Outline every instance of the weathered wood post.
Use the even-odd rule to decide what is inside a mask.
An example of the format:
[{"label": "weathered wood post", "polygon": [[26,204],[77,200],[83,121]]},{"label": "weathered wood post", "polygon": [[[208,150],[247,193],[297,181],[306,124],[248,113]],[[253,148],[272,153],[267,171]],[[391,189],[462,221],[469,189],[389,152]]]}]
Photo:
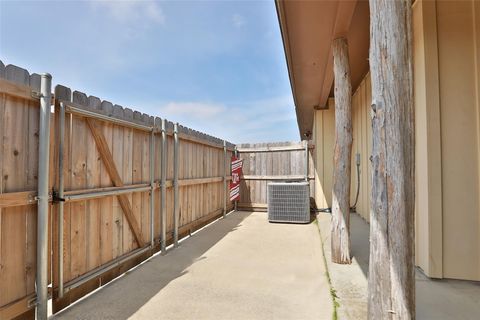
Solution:
[{"label": "weathered wood post", "polygon": [[334,170],[332,200],[332,219],[331,242],[332,261],[336,263],[345,264],[351,263],[350,250],[350,233],[349,228],[350,204],[349,206],[350,196],[351,160],[352,138],[351,102],[352,98],[352,90],[350,76],[350,72],[347,41],[344,37],[333,40],[334,71],[335,87],[334,91],[335,99],[335,133],[334,164]]},{"label": "weathered wood post", "polygon": [[372,101],[371,110],[373,134],[372,157],[372,184],[371,203],[368,314],[369,319],[415,319],[414,240],[414,129],[411,24],[411,1],[370,0],[370,61],[372,89]]}]

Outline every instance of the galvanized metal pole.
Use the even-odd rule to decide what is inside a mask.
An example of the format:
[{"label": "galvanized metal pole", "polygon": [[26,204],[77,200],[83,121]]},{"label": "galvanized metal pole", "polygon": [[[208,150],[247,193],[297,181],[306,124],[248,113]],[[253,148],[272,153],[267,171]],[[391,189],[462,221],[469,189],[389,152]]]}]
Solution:
[{"label": "galvanized metal pole", "polygon": [[39,152],[38,175],[38,190],[37,223],[37,255],[36,286],[37,303],[36,312],[37,320],[46,320],[48,309],[48,233],[49,179],[49,158],[50,136],[51,92],[51,82],[52,78],[50,74],[46,73],[41,75],[41,91],[40,106],[39,129]]},{"label": "galvanized metal pole", "polygon": [[[60,103],[59,122],[59,134],[58,161],[59,178],[58,195],[59,199],[63,199],[64,195],[64,149],[65,127],[65,107],[63,103]],[[58,297],[62,298],[64,294],[63,267],[63,250],[64,245],[63,241],[64,225],[64,202],[59,200],[58,205],[58,258]]]},{"label": "galvanized metal pole", "polygon": [[73,289],[77,288],[82,285],[93,279],[97,278],[99,275],[104,274],[108,271],[118,267],[123,264],[123,263],[141,255],[150,250],[150,247],[145,247],[141,248],[138,248],[128,253],[118,257],[109,262],[86,273],[76,278],[65,283],[65,292],[68,292]]},{"label": "galvanized metal pole", "polygon": [[179,217],[179,187],[178,183],[179,153],[179,146],[178,127],[178,123],[175,123],[174,128],[174,183],[173,181],[174,187],[174,246],[177,247],[178,245],[178,239]]},{"label": "galvanized metal pole", "polygon": [[147,185],[143,185],[145,186],[118,188],[112,190],[98,191],[91,192],[66,195],[63,198],[64,201],[67,202],[83,200],[95,199],[108,196],[112,196],[130,193],[151,191],[151,186]]},{"label": "galvanized metal pole", "polygon": [[155,146],[154,141],[155,135],[153,127],[152,129],[150,139],[150,162],[149,160],[150,168],[150,185],[151,189],[150,194],[150,231],[151,235],[150,240],[150,244],[153,249],[154,245],[154,240],[155,236],[154,231],[154,160]]},{"label": "galvanized metal pole", "polygon": [[223,215],[224,219],[226,217],[227,209],[227,153],[226,142],[227,141],[223,140],[223,145],[224,161],[224,166],[223,185],[224,189],[223,196]]},{"label": "galvanized metal pole", "polygon": [[161,151],[161,190],[160,194],[161,208],[161,250],[162,254],[166,254],[166,163],[167,159],[166,130],[166,120],[164,119],[162,120],[161,131],[162,144]]}]

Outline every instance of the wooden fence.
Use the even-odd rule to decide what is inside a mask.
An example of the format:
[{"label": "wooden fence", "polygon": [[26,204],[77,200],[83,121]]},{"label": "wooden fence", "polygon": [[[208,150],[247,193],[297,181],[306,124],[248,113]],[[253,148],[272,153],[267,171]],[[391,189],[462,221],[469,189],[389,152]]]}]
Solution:
[{"label": "wooden fence", "polygon": [[30,317],[34,316],[33,310],[28,312],[31,301],[35,295],[37,222],[36,188],[37,189],[39,126],[39,99],[33,92],[40,92],[40,74],[29,74],[26,70],[10,65],[6,67],[0,62],[0,141],[0,319],[7,319],[25,312],[24,317]]},{"label": "wooden fence", "polygon": [[[49,256],[48,260],[52,286],[53,312],[57,312],[94,289],[108,282],[169,244],[210,222],[232,208],[225,188],[229,175],[229,165],[234,146],[214,137],[110,103],[63,86],[56,86],[53,102],[56,111],[51,114],[50,155],[50,203]],[[35,295],[37,218],[36,198],[38,165],[39,109],[39,76],[12,65],[5,67],[0,61],[0,135],[2,139],[0,161],[0,319],[34,318]]]},{"label": "wooden fence", "polygon": [[306,176],[310,183],[310,195],[314,196],[314,162],[311,150],[314,146],[308,145],[306,141],[300,142],[289,142],[267,143],[245,144],[237,145],[237,151],[241,159],[243,159],[243,176],[241,177],[240,192],[240,200],[237,206],[242,209],[257,210],[263,211],[267,209],[267,184],[272,181],[305,181]]}]

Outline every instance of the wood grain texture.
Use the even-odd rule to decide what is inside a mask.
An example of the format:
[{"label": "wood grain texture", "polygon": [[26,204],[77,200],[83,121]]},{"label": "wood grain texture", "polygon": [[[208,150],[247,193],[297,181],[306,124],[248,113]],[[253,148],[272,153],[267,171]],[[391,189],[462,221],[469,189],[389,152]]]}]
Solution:
[{"label": "wood grain texture", "polygon": [[35,203],[35,198],[38,192],[34,191],[23,191],[21,192],[5,193],[1,194],[0,192],[0,208],[3,208],[19,206],[23,206]]},{"label": "wood grain texture", "polygon": [[[94,120],[90,119],[85,119],[93,135],[97,147],[100,153],[100,155],[114,185],[121,188],[124,185],[115,165],[113,158],[105,138]],[[120,205],[131,228],[136,241],[139,247],[143,247],[144,242],[142,233],[137,220],[134,215],[132,207],[127,195],[122,194],[117,196],[118,198]]]},{"label": "wood grain texture", "polygon": [[[38,165],[38,99],[30,97],[32,91],[39,91],[40,76],[15,66],[5,66],[0,62],[0,179],[0,309],[1,319],[17,316],[28,320],[33,314],[27,303],[34,292],[36,257],[36,208],[35,201]],[[150,183],[150,161],[149,133],[124,124],[111,124],[107,116],[150,127],[154,122],[152,117],[59,85],[55,89],[55,111],[52,115],[50,180],[52,189],[58,190],[58,175],[63,174],[65,194],[75,194],[140,184]],[[51,227],[49,245],[54,260],[49,262],[53,279],[53,311],[56,312],[145,259],[150,253],[66,293],[63,299],[58,299],[55,292],[58,285],[59,256],[63,256],[63,282],[70,282],[95,269],[143,245],[150,237],[150,192],[141,192],[134,195],[110,196],[64,203],[64,220],[59,222],[56,204],[50,210]],[[224,160],[222,140],[198,132],[181,126],[180,145],[180,190],[181,216],[180,237],[185,236],[219,216],[223,207],[223,180]],[[58,113],[60,101],[103,116],[102,121],[68,113],[65,118],[64,155],[58,155]],[[160,133],[155,131],[154,180],[159,181],[161,152],[167,152],[167,171],[170,184],[173,177],[173,142],[171,138],[173,125],[169,122],[167,126],[168,139],[166,151],[160,149]],[[173,230],[173,191],[171,187],[167,191],[167,231]],[[154,222],[155,238],[160,237],[159,188],[155,188],[154,200],[155,214]],[[63,223],[63,252],[58,253],[58,226]],[[61,156],[64,162],[63,172],[58,172],[58,163]],[[234,146],[228,142],[228,160]]]},{"label": "wood grain texture", "polygon": [[[263,143],[241,144],[237,146],[239,156],[243,161],[243,173],[240,184],[240,202],[243,207],[259,207],[264,208],[267,203],[267,187],[269,182],[303,180],[305,179],[305,146],[304,142],[277,142],[275,143]],[[313,172],[313,161],[310,161],[309,171],[309,175],[308,179],[314,179]],[[309,150],[313,149],[315,145],[309,144]],[[310,189],[311,195],[313,195],[313,188]]]},{"label": "wood grain texture", "polygon": [[[39,101],[39,98],[32,95],[32,88],[28,85],[21,84],[10,81],[0,78],[0,93],[13,97],[20,98],[33,101]],[[39,92],[38,88],[36,91]],[[39,106],[39,103],[36,104]]]},{"label": "wood grain texture", "polygon": [[26,305],[19,302],[35,292],[36,251],[36,201],[32,198],[36,195],[38,166],[38,132],[39,104],[38,99],[31,99],[31,90],[39,91],[39,75],[35,74],[30,75],[28,71],[13,65],[4,66],[0,61],[0,128],[0,199],[0,246],[0,309],[7,314],[14,314],[25,319],[32,319],[32,313]]},{"label": "wood grain texture", "polygon": [[335,86],[334,90],[335,98],[335,136],[334,159],[332,203],[331,257],[333,262],[343,264],[347,264],[351,263],[350,249],[350,191],[351,169],[352,131],[352,89],[350,77],[350,71],[347,40],[344,38],[338,38],[333,41],[334,70]]},{"label": "wood grain texture", "polygon": [[412,63],[411,1],[370,0],[371,20],[370,35],[371,39],[370,58],[372,93],[372,102],[371,111],[373,132],[372,159],[372,185],[371,202],[368,313],[369,319],[415,319],[414,229],[415,165]]}]

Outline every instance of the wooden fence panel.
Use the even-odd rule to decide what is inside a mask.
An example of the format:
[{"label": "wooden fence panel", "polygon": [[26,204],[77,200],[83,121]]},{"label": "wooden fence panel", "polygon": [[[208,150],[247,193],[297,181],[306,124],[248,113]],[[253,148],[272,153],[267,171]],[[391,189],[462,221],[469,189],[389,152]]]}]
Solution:
[{"label": "wooden fence panel", "polygon": [[[269,182],[280,180],[304,180],[306,168],[305,142],[277,142],[273,143],[264,143],[242,144],[237,146],[239,151],[240,158],[243,159],[243,175],[241,179],[239,208],[265,210],[267,205],[267,186]],[[309,145],[308,175],[310,183],[310,193],[312,197],[314,193],[314,185],[313,181],[314,177],[314,164],[312,152],[309,151],[314,147]]]},{"label": "wooden fence panel", "polygon": [[[0,319],[18,317],[25,319],[34,319],[34,313],[30,301],[35,298],[35,277],[36,267],[37,207],[34,198],[37,192],[39,125],[39,99],[32,96],[32,91],[40,92],[40,74],[31,74],[26,70],[13,65],[4,66],[0,60],[0,209]],[[15,199],[16,203],[6,201],[7,198]],[[28,193],[28,197],[18,197]]]},{"label": "wooden fence panel", "polygon": [[[160,118],[154,118],[59,85],[55,89],[55,110],[51,118],[50,165],[50,187],[57,196],[60,175],[64,176],[65,196],[63,220],[59,221],[59,199],[55,197],[50,207],[48,245],[51,256],[48,262],[49,272],[53,277],[53,313],[58,311],[141,262],[160,249],[161,223],[160,200],[161,156],[164,151],[167,159],[166,208],[167,243],[172,244],[174,227],[173,173],[174,169],[174,154],[173,123],[167,122],[166,150],[162,150]],[[37,192],[39,121],[39,100],[33,92],[40,92],[40,76],[14,66],[4,67],[0,60],[0,289],[0,319],[34,318],[36,255],[37,208],[35,197]],[[179,126],[179,238],[184,237],[223,214],[224,197],[230,210],[232,206],[223,187],[224,169],[229,167],[234,146],[228,142],[228,157],[224,156],[223,141],[191,129]],[[70,200],[69,196],[135,186],[150,187],[151,132],[139,130],[137,125],[154,126],[154,190],[84,199]],[[63,172],[59,172],[59,115],[60,101],[71,107],[65,117]],[[60,262],[59,257],[63,259],[63,283],[66,290],[62,299],[58,294]],[[150,248],[151,225],[150,200],[153,195],[153,214],[154,246]],[[58,227],[63,224],[63,251],[59,254]],[[82,112],[108,116],[103,120],[85,116]],[[126,122],[113,122],[109,119],[120,119]]]},{"label": "wooden fence panel", "polygon": [[[174,204],[173,187],[174,153],[173,123],[166,122],[166,150],[161,150],[161,120],[99,99],[58,85],[55,90],[56,114],[59,115],[59,102],[66,104],[66,116],[64,144],[64,188],[67,195],[84,193],[101,188],[111,188],[120,186],[150,186],[150,144],[151,132],[132,127],[125,123],[113,123],[93,118],[75,110],[82,110],[149,127],[155,126],[154,143],[154,216],[155,246],[140,256],[110,270],[105,275],[92,277],[86,282],[81,280],[93,272],[117,259],[126,257],[142,248],[149,249],[151,228],[150,213],[150,190],[125,194],[121,196],[107,196],[94,199],[66,202],[64,206],[64,219],[62,223],[55,219],[53,229],[57,231],[59,222],[64,226],[63,280],[67,289],[63,298],[57,295],[59,262],[55,258],[53,311],[57,312],[84,295],[107,282],[157,251],[161,230],[160,196],[161,152],[166,152],[166,210],[167,244],[172,242],[174,227]],[[179,126],[179,238],[189,234],[221,214],[223,209],[223,174],[224,167],[223,141],[184,127]],[[233,145],[229,144],[228,164],[233,150]],[[112,170],[117,170],[118,178],[112,177]],[[54,251],[58,250],[58,243],[54,243]],[[59,163],[57,151],[55,162]],[[54,189],[58,190],[58,179]],[[141,237],[139,245],[137,231]],[[79,281],[83,281],[81,285],[75,285]]]}]

